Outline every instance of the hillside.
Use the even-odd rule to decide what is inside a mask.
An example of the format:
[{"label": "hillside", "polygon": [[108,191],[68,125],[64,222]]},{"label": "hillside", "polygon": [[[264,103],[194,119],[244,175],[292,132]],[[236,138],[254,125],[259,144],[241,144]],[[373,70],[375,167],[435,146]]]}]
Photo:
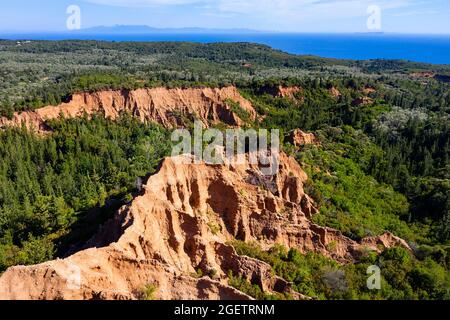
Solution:
[{"label": "hillside", "polygon": [[233,111],[229,101],[239,104],[242,111],[247,114],[250,119],[255,120],[256,113],[250,102],[243,98],[234,86],[217,89],[206,88],[168,89],[163,87],[159,88],[129,90],[103,91],[91,93],[79,93],[72,96],[69,102],[54,106],[48,106],[31,111],[19,112],[14,113],[11,119],[4,117],[0,118],[0,127],[20,127],[24,125],[29,129],[42,133],[51,131],[46,122],[62,117],[66,119],[80,117],[85,115],[102,114],[106,118],[116,120],[122,113],[130,113],[142,122],[154,122],[167,127],[175,127],[185,125],[183,118],[193,122],[194,118],[202,121],[205,126],[221,122],[230,125],[239,126],[242,122],[238,115]]},{"label": "hillside", "polygon": [[[410,250],[405,242],[390,235],[355,242],[334,230],[317,226],[309,220],[316,211],[308,195],[304,194],[302,186],[307,180],[307,176],[293,158],[282,155],[280,159],[282,169],[272,180],[267,180],[258,167],[239,165],[209,166],[205,164],[182,165],[183,159],[171,158],[165,159],[158,171],[144,186],[143,194],[121,209],[88,243],[89,248],[65,259],[28,267],[14,267],[5,272],[0,279],[0,299],[137,299],[147,285],[155,287],[154,299],[247,299],[246,295],[228,286],[234,275],[261,287],[264,293],[290,296],[301,299],[307,298],[293,291],[292,285],[281,278],[272,276],[270,266],[258,260],[238,255],[230,243],[239,240],[249,243],[257,243],[268,250],[276,244],[297,250],[302,253],[316,252],[343,263],[349,263],[361,258],[369,250],[380,252],[381,248],[400,246]],[[69,287],[76,271],[80,281],[75,288]]]},{"label": "hillside", "polygon": [[[51,299],[140,299],[144,298],[177,299],[449,299],[450,277],[449,128],[450,88],[445,79],[449,67],[396,61],[348,61],[291,55],[256,44],[128,43],[77,41],[18,43],[0,40],[0,126],[0,294],[2,298]],[[192,129],[194,119],[221,131],[232,128],[280,129],[282,144],[281,171],[272,181],[260,175],[261,168],[226,165],[180,165],[170,156],[172,128]],[[382,290],[368,290],[366,269],[374,264],[382,268]],[[74,269],[82,273],[81,289],[66,290]]]}]

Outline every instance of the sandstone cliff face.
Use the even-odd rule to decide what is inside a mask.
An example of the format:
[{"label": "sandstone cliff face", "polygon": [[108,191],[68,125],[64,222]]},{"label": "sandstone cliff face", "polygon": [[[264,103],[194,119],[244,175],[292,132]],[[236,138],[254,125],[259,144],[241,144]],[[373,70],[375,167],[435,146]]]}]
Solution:
[{"label": "sandstone cliff face", "polygon": [[296,98],[296,94],[301,92],[302,90],[301,88],[296,86],[288,87],[283,87],[281,86],[277,88],[278,90],[277,95],[278,97],[287,98],[295,100]]},{"label": "sandstone cliff face", "polygon": [[[142,194],[118,212],[113,220],[107,223],[89,243],[89,247],[65,259],[27,267],[21,266],[9,268],[0,279],[0,299],[137,299],[140,291],[146,284],[153,284],[157,289],[154,297],[158,299],[249,299],[250,297],[230,287],[227,275],[230,270],[269,292],[287,292],[300,299],[305,297],[292,291],[291,285],[285,281],[272,275],[269,265],[254,259],[237,255],[230,242],[236,239],[248,242],[257,241],[265,250],[278,243],[303,252],[316,251],[343,263],[355,261],[363,251],[369,249],[379,251],[381,246],[402,245],[401,240],[390,235],[379,238],[366,239],[359,243],[343,236],[340,232],[315,225],[309,218],[317,211],[310,198],[304,193],[303,184],[308,178],[295,160],[285,155],[281,155],[279,174],[270,178],[262,174],[257,165],[232,165],[182,164],[191,156],[181,156],[164,160],[158,172],[149,179]],[[192,276],[198,269],[211,276],[199,279]]]},{"label": "sandstone cliff face", "polygon": [[413,78],[434,78],[436,75],[436,73],[432,72],[415,72],[410,74]]},{"label": "sandstone cliff face", "polygon": [[353,106],[364,106],[369,105],[374,103],[374,100],[372,98],[368,97],[363,97],[355,99],[352,103]]},{"label": "sandstone cliff face", "polygon": [[290,132],[286,138],[286,141],[290,143],[296,147],[299,147],[307,145],[318,144],[318,141],[313,133],[306,133],[299,129],[296,129],[291,132]]},{"label": "sandstone cliff face", "polygon": [[[19,266],[8,269],[0,279],[0,299],[137,299],[146,285],[151,284],[156,288],[155,299],[252,299],[228,285],[229,270],[260,286],[266,291],[288,293],[299,300],[308,298],[292,290],[291,284],[273,275],[270,266],[258,260],[237,255],[230,242],[234,240],[257,242],[264,250],[278,244],[305,252],[319,252],[342,263],[348,263],[357,260],[362,252],[369,249],[379,252],[381,248],[399,245],[407,247],[406,243],[390,234],[355,242],[333,229],[320,227],[311,222],[311,217],[318,211],[302,187],[307,177],[294,158],[281,154],[279,173],[272,177],[264,176],[257,165],[227,165],[185,164],[186,156],[165,159],[156,174],[149,179],[141,196],[117,212],[115,218],[105,224],[87,244],[85,249],[67,258],[27,267]],[[1,117],[0,126],[24,126],[42,133],[50,132],[45,121],[63,116],[69,118],[98,113],[116,120],[122,112],[131,113],[143,122],[157,122],[167,127],[182,126],[184,117],[198,118],[205,126],[220,121],[237,127],[243,123],[228,104],[229,99],[236,102],[255,120],[256,113],[250,102],[244,99],[233,86],[219,89],[204,88],[176,89],[159,88],[74,94],[70,102],[55,106],[50,106],[31,112],[16,113],[11,121]],[[316,142],[314,135],[297,130],[292,133],[292,143],[299,146]],[[279,97],[293,98],[302,89],[278,87],[274,94]],[[200,279],[194,275],[199,268],[207,276]]]},{"label": "sandstone cliff face", "polygon": [[34,129],[42,133],[50,130],[45,123],[47,120],[56,119],[62,115],[66,118],[72,118],[81,116],[85,113],[89,115],[96,113],[102,114],[108,118],[115,119],[123,112],[128,112],[132,114],[143,122],[156,122],[168,127],[179,126],[183,125],[183,116],[199,119],[207,126],[220,121],[233,126],[238,126],[242,124],[242,120],[233,112],[227,102],[229,100],[239,103],[242,108],[255,120],[256,113],[249,101],[243,98],[235,87],[225,87],[223,88],[191,88],[183,89],[151,88],[134,90],[104,91],[92,93],[82,93],[74,94],[70,102],[55,106],[49,106],[29,112],[15,113],[12,119],[0,118],[0,127],[25,125],[28,129]]},{"label": "sandstone cliff face", "polygon": [[373,93],[376,93],[377,91],[376,89],[370,86],[366,86],[362,89],[362,93],[366,94],[364,95],[369,95]]},{"label": "sandstone cliff face", "polygon": [[301,88],[297,86],[280,86],[282,85],[274,87],[275,86],[266,86],[261,89],[261,93],[264,94],[268,94],[278,98],[287,98],[293,100],[297,100],[297,99],[296,95],[302,91],[302,88]]},{"label": "sandstone cliff face", "polygon": [[335,87],[331,87],[329,90],[330,95],[334,98],[336,99],[341,97],[342,95],[340,91]]}]

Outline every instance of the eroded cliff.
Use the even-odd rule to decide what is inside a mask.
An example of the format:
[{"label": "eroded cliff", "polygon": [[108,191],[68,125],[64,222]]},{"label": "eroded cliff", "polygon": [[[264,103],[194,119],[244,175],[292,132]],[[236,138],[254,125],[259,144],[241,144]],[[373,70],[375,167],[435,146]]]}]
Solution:
[{"label": "eroded cliff", "polygon": [[49,120],[56,119],[61,116],[68,118],[80,117],[84,115],[101,114],[108,118],[115,119],[123,112],[127,112],[138,118],[143,122],[157,122],[167,127],[171,127],[184,125],[184,118],[201,120],[206,127],[212,123],[222,122],[234,126],[242,125],[242,121],[228,102],[232,101],[239,104],[242,109],[254,120],[256,113],[250,102],[242,97],[234,86],[220,88],[182,88],[170,89],[161,87],[132,90],[113,90],[90,93],[86,92],[74,94],[68,103],[63,103],[57,106],[48,106],[32,111],[23,112],[14,114],[12,119],[0,118],[0,127],[11,126],[19,127],[23,125],[42,133],[51,130],[45,123]]},{"label": "eroded cliff", "polygon": [[[88,244],[88,248],[66,258],[28,267],[20,266],[9,268],[0,279],[0,299],[137,299],[143,287],[150,284],[156,288],[154,299],[251,299],[246,295],[228,286],[228,275],[230,271],[261,287],[267,292],[284,292],[300,299],[305,297],[292,291],[290,284],[272,274],[270,266],[260,261],[237,255],[230,242],[237,239],[248,242],[256,242],[265,249],[280,244],[306,252],[312,251],[319,252],[342,263],[353,262],[365,250],[379,251],[381,246],[406,245],[401,239],[388,235],[376,238],[366,239],[359,243],[343,236],[340,232],[316,225],[309,220],[316,211],[313,203],[302,187],[308,177],[294,159],[283,154],[280,157],[280,169],[277,175],[270,177],[264,176],[256,165],[226,165],[184,164],[190,155],[165,159],[156,174],[148,180],[141,195],[117,212],[115,218],[106,224]],[[207,276],[199,279],[194,275],[199,268]]]}]

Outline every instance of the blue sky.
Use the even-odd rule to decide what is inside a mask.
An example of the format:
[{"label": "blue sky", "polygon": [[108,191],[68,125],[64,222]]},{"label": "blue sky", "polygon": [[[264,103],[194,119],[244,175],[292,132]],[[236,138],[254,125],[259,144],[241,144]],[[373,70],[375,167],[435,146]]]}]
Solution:
[{"label": "blue sky", "polygon": [[42,0],[38,1],[22,0],[0,0],[0,32],[23,31],[65,31],[67,17],[66,10],[69,5],[78,5],[81,9],[81,22],[83,28],[101,25],[146,25],[158,27],[250,28],[260,30],[303,32],[368,32],[366,24],[368,18],[367,9],[370,5],[377,5],[381,8],[382,28],[383,32],[450,34],[450,0],[444,0],[78,0]]}]

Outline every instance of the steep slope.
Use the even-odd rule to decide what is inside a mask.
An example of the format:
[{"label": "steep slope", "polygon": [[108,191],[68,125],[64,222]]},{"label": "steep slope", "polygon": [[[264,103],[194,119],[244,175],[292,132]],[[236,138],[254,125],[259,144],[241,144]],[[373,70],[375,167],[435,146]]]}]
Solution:
[{"label": "steep slope", "polygon": [[[266,249],[278,244],[296,248],[303,252],[311,251],[320,252],[343,263],[355,261],[366,248],[379,251],[379,246],[407,245],[401,240],[388,234],[380,238],[364,239],[361,244],[344,237],[340,232],[313,224],[309,219],[316,211],[310,198],[304,193],[303,184],[308,178],[294,159],[282,154],[280,158],[280,169],[277,175],[269,178],[261,174],[260,168],[252,165],[232,165],[183,164],[189,156],[168,158],[162,163],[158,172],[149,179],[142,194],[120,210],[112,221],[108,222],[88,244],[87,248],[65,259],[28,267],[20,266],[9,268],[0,279],[0,299],[136,299],[144,286],[151,283],[156,289],[154,297],[161,299],[249,299],[250,297],[228,286],[229,271],[259,285],[267,292],[287,292],[298,298],[306,298],[292,291],[291,284],[273,275],[268,264],[246,257],[238,256],[229,242],[236,239],[249,242],[255,241]],[[192,275],[199,269],[208,276],[200,279]]]},{"label": "steep slope", "polygon": [[302,88],[301,88],[297,86],[283,86],[281,85],[277,86],[267,85],[262,88],[261,87],[260,93],[263,94],[268,94],[274,97],[283,98],[287,98],[292,100],[296,100],[296,96],[297,94],[302,92]]},{"label": "steep slope", "polygon": [[290,143],[294,146],[297,147],[301,147],[307,145],[315,144],[319,144],[318,140],[313,133],[306,133],[299,129],[292,130],[294,131],[289,132],[285,139],[286,141]]},{"label": "steep slope", "polygon": [[68,103],[63,103],[57,106],[49,106],[32,111],[17,113],[13,115],[12,119],[0,118],[0,127],[25,125],[29,129],[33,128],[40,132],[45,132],[51,129],[44,123],[48,120],[55,119],[62,115],[66,118],[80,117],[84,114],[91,115],[98,112],[108,118],[115,119],[123,112],[129,112],[144,122],[146,121],[157,122],[167,127],[183,125],[184,117],[200,119],[206,126],[220,121],[231,125],[238,126],[243,122],[233,111],[227,102],[232,101],[239,104],[253,119],[257,116],[250,102],[242,97],[236,88],[231,86],[222,88],[189,88],[183,89],[151,88],[132,90],[102,91],[91,93],[80,93],[74,94]]}]

